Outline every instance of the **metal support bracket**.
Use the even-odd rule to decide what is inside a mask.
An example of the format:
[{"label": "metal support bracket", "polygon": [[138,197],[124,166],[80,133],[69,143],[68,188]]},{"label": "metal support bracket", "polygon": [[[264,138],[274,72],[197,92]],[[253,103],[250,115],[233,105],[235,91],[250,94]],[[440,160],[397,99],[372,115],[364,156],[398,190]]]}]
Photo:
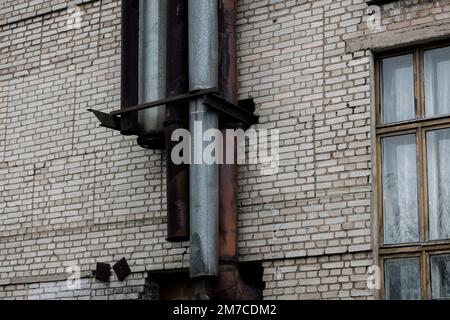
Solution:
[{"label": "metal support bracket", "polygon": [[[247,100],[242,104],[235,105],[227,101],[217,94],[206,94],[203,99],[203,104],[208,107],[212,109],[218,113],[224,115],[233,120],[242,123],[249,128],[250,125],[258,123],[258,117],[253,114],[255,106],[252,99],[251,103]],[[244,105],[251,109],[249,110],[243,107],[243,105]]]},{"label": "metal support bracket", "polygon": [[94,114],[100,122],[100,126],[119,131],[121,130],[121,124],[120,117],[116,116],[96,110],[90,109],[87,110],[94,113]]},{"label": "metal support bracket", "polygon": [[[120,109],[112,112],[108,114],[97,110],[88,109],[88,111],[93,112],[100,122],[100,126],[120,131],[121,129],[121,120],[120,116],[128,113],[140,111],[173,102],[177,102],[199,97],[203,97],[203,104],[221,115],[230,121],[241,123],[245,127],[258,123],[258,117],[253,114],[255,110],[255,105],[252,98],[239,101],[237,106],[229,102],[220,96],[215,88],[206,89],[193,91],[186,94],[170,97],[143,104]],[[143,136],[139,135],[138,144],[144,148],[151,149],[158,149],[160,150],[164,148],[164,132],[155,132],[154,135]]]}]

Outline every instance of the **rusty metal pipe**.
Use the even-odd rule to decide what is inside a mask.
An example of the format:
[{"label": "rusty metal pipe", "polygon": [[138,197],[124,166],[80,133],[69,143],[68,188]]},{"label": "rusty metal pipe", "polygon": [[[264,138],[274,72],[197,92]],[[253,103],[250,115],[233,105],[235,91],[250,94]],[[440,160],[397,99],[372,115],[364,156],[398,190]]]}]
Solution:
[{"label": "rusty metal pipe", "polygon": [[[167,161],[166,159],[167,170],[166,174],[167,182],[167,240],[174,242],[185,241],[189,239],[189,192],[188,188],[189,180],[189,169],[188,164],[183,164],[177,165],[172,162],[171,155],[172,149],[179,142],[171,140],[172,133],[178,129],[188,129],[189,125],[188,110],[189,103],[186,99],[182,101],[169,103],[166,106],[166,120],[164,124],[165,134]],[[186,93],[189,89],[188,64],[188,0],[167,0],[167,35],[166,96],[170,97]]]},{"label": "rusty metal pipe", "polygon": [[[245,284],[240,276],[237,261],[238,252],[237,245],[238,234],[237,217],[237,186],[238,180],[237,155],[236,138],[232,144],[224,143],[223,155],[233,151],[234,164],[221,164],[219,170],[219,184],[220,188],[219,205],[219,274],[211,291],[211,295],[214,299],[225,300],[256,300],[262,298],[259,290]],[[237,60],[236,37],[236,0],[219,0],[219,92],[226,100],[237,105]],[[239,127],[238,123],[227,121],[221,121],[221,128],[224,138],[226,129]],[[232,151],[226,148],[232,145]]]},{"label": "rusty metal pipe", "polygon": [[[122,21],[121,26],[121,40],[122,44],[121,57],[121,108],[129,107],[138,104],[138,58],[139,22],[139,0],[133,0],[131,1],[122,1],[121,8],[121,17]],[[136,135],[139,133],[138,122],[138,112],[131,112],[131,113],[121,116],[121,133],[124,135]]]}]

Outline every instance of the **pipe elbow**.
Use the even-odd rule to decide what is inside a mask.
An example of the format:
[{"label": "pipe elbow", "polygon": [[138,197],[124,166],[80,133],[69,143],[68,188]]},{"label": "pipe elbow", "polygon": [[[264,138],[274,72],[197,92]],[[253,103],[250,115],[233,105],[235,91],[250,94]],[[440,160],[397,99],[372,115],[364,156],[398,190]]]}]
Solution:
[{"label": "pipe elbow", "polygon": [[261,290],[255,287],[246,284],[242,279],[239,272],[238,267],[236,262],[232,262],[230,263],[221,263],[219,266],[219,274],[217,279],[214,283],[211,291],[211,295],[212,299],[217,300],[262,300],[262,294]]}]

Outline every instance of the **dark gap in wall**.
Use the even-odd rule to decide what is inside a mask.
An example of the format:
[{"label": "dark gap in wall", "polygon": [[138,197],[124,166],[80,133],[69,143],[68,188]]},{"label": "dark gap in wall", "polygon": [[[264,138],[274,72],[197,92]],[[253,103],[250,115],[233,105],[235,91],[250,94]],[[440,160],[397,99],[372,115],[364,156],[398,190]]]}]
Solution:
[{"label": "dark gap in wall", "polygon": [[142,299],[149,300],[184,300],[192,298],[192,284],[189,275],[189,269],[178,269],[180,270],[160,271],[149,271],[147,276],[145,289],[141,296]]},{"label": "dark gap in wall", "polygon": [[262,261],[252,261],[250,262],[243,262],[239,263],[239,271],[243,281],[249,286],[253,286],[261,290],[265,290],[265,284],[263,280],[264,270],[262,266]]},{"label": "dark gap in wall", "polygon": [[[192,282],[189,276],[189,269],[177,269],[179,270],[157,271],[148,271],[144,290],[140,295],[140,299],[147,300],[187,300],[193,298]],[[261,261],[253,261],[239,263],[239,271],[243,281],[248,285],[253,286],[261,290],[265,290],[265,284],[263,280],[264,269]]]}]

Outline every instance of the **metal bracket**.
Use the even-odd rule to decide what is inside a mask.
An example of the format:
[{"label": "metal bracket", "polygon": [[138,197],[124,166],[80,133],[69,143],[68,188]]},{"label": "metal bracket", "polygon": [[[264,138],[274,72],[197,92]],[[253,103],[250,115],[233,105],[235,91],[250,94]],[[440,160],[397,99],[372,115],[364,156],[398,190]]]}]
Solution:
[{"label": "metal bracket", "polygon": [[[206,94],[203,99],[203,104],[208,107],[219,113],[224,115],[238,122],[240,122],[247,126],[258,123],[258,117],[253,114],[254,108],[253,100],[251,103],[247,99],[245,103],[236,105],[233,104],[224,99],[220,96],[216,94]],[[251,111],[243,107],[244,104],[249,108],[253,110]]]},{"label": "metal bracket", "polygon": [[[253,114],[255,110],[255,105],[252,98],[238,101],[238,105],[229,102],[220,96],[215,88],[197,90],[181,95],[166,98],[143,104],[120,109],[112,112],[108,114],[97,110],[88,109],[88,111],[93,112],[99,121],[101,126],[115,130],[121,131],[121,115],[133,112],[137,112],[143,110],[174,102],[196,98],[203,97],[203,104],[222,115],[227,119],[238,123],[242,123],[245,127],[258,123],[258,117]],[[138,144],[144,148],[153,149],[164,149],[164,132],[158,132],[153,135],[139,136],[138,140]]]},{"label": "metal bracket", "polygon": [[178,102],[184,100],[186,100],[202,96],[208,94],[213,93],[217,93],[217,91],[214,87],[209,89],[207,89],[192,91],[186,94],[179,95],[158,100],[151,102],[146,103],[121,109],[122,110],[112,111],[110,115],[120,115],[135,111],[139,111],[163,105],[174,102]]},{"label": "metal bracket", "polygon": [[100,122],[100,126],[120,131],[121,129],[121,124],[120,117],[116,116],[96,110],[90,109],[87,110],[94,113],[94,114]]}]

